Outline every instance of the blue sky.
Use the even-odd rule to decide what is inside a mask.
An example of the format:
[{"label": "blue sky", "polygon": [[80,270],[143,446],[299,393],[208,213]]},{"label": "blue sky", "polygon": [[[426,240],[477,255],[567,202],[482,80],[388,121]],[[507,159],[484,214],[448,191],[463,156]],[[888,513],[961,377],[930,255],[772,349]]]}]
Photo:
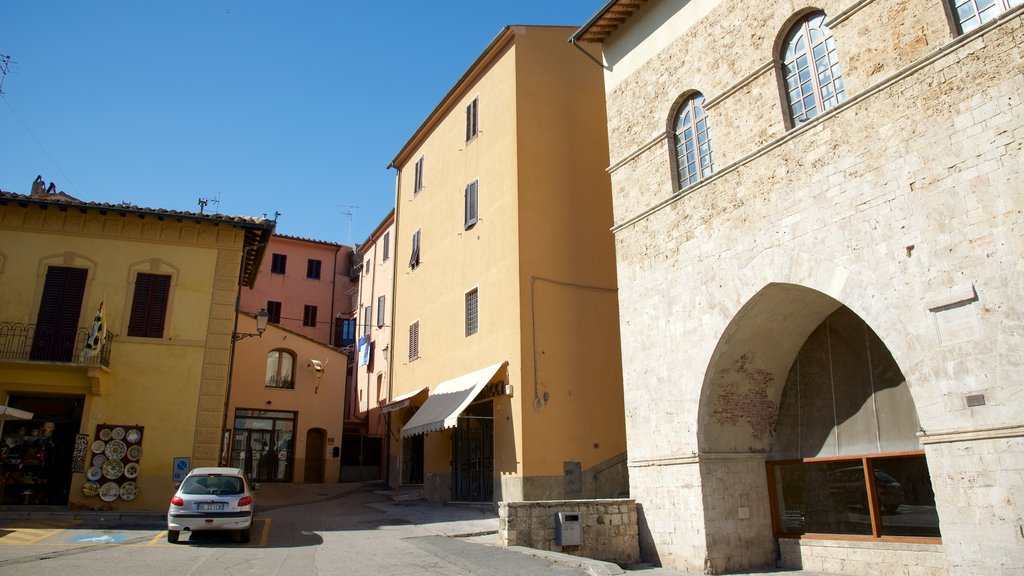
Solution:
[{"label": "blue sky", "polygon": [[12,57],[0,100],[0,190],[27,194],[36,174],[80,200],[198,212],[200,198],[220,201],[205,208],[230,215],[271,217],[278,210],[278,233],[347,244],[362,242],[393,205],[395,173],[386,166],[447,91],[506,24],[581,25],[602,7],[605,0],[405,1],[392,2],[228,0],[141,1],[5,0],[0,5],[0,54]]}]

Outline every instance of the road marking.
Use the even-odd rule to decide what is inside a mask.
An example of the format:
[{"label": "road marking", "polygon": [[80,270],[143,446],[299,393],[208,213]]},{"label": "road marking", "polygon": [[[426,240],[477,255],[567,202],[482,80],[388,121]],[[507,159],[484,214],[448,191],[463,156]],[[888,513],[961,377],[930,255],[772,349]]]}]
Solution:
[{"label": "road marking", "polygon": [[261,537],[259,543],[259,547],[265,547],[269,536],[269,530],[271,522],[271,518],[263,519],[264,523],[262,532]]},{"label": "road marking", "polygon": [[70,527],[74,526],[80,522],[75,519],[70,521],[34,521],[15,527],[9,526],[0,528],[0,532],[8,532],[0,536],[0,544],[15,545],[30,545],[52,536]]},{"label": "road marking", "polygon": [[153,546],[162,540],[166,538],[167,532],[165,531],[156,534],[146,545],[149,546]]}]

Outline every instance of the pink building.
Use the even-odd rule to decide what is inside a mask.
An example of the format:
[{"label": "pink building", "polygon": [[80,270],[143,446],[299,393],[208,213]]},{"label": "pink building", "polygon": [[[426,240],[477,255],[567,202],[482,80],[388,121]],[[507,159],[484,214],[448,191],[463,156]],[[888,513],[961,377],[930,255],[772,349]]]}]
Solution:
[{"label": "pink building", "polygon": [[[339,481],[346,390],[352,373],[351,348],[356,330],[354,312],[358,289],[358,274],[353,274],[354,254],[350,246],[286,236],[273,236],[266,249],[263,262],[253,288],[241,290],[225,421],[225,435],[229,441],[221,462],[247,469],[254,480],[265,482],[335,482]],[[257,334],[255,315],[261,308],[267,310],[269,325],[262,334]]]},{"label": "pink building", "polygon": [[287,236],[276,235],[271,238],[253,290],[242,290],[239,312],[254,314],[261,309],[266,309],[272,323],[322,343],[340,348],[351,345],[354,332],[354,307],[358,281],[351,276],[353,253],[352,247],[327,242]]},{"label": "pink building", "polygon": [[346,392],[341,474],[342,481],[378,480],[383,478],[386,428],[382,406],[389,396],[390,372],[391,317],[394,282],[394,211],[391,211],[358,249],[359,258],[356,321],[356,348],[353,354],[353,374]]}]

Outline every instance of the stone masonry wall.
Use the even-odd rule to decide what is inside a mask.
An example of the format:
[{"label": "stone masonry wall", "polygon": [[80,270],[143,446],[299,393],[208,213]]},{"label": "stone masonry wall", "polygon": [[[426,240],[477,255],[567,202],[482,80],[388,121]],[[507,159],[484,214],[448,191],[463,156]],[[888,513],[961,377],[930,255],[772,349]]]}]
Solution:
[{"label": "stone masonry wall", "polygon": [[[631,495],[642,509],[641,542],[644,557],[678,569],[714,569],[729,546],[762,550],[776,541],[762,529],[747,534],[726,518],[755,479],[723,485],[704,482],[698,473],[701,397],[710,368],[738,313],[762,288],[779,282],[807,287],[850,307],[881,337],[904,373],[917,407],[941,524],[942,545],[908,544],[898,550],[878,542],[819,545],[812,553],[838,559],[831,571],[864,574],[864,564],[843,566],[839,559],[858,557],[869,564],[896,555],[920,555],[922,567],[911,573],[1008,574],[1024,570],[1024,501],[1019,493],[1024,427],[1017,398],[1024,392],[1023,298],[1024,200],[1019,194],[1024,175],[1024,74],[1024,26],[1020,8],[965,36],[954,35],[942,4],[935,0],[828,1],[819,3],[832,21],[847,90],[846,103],[795,130],[787,129],[773,59],[779,38],[806,6],[795,2],[726,1],[608,93],[608,102],[622,342],[630,342],[623,359]],[[705,94],[716,175],[677,194],[667,125],[680,96],[695,89]],[[967,394],[986,396],[984,406],[967,406]],[[763,513],[764,493],[755,498]]]},{"label": "stone masonry wall", "polygon": [[[627,565],[635,563],[640,559],[639,551],[636,502],[632,500],[620,499],[603,499],[599,500],[580,500],[503,502],[499,503],[499,543],[504,546],[520,546],[563,553]],[[556,517],[559,512],[579,514],[582,525],[582,546],[560,546],[556,544]]]}]

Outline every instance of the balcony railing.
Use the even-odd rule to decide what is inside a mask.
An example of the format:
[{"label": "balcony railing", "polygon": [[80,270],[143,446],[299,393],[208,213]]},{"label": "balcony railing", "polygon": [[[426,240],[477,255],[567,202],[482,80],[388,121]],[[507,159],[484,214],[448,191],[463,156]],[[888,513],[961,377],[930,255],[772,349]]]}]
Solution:
[{"label": "balcony railing", "polygon": [[87,355],[82,353],[90,333],[90,328],[80,328],[73,330],[60,330],[41,328],[33,324],[9,323],[0,323],[0,360],[51,362],[90,366],[100,366],[109,367],[110,347],[113,336],[108,330],[105,334],[105,339],[98,355]]}]

